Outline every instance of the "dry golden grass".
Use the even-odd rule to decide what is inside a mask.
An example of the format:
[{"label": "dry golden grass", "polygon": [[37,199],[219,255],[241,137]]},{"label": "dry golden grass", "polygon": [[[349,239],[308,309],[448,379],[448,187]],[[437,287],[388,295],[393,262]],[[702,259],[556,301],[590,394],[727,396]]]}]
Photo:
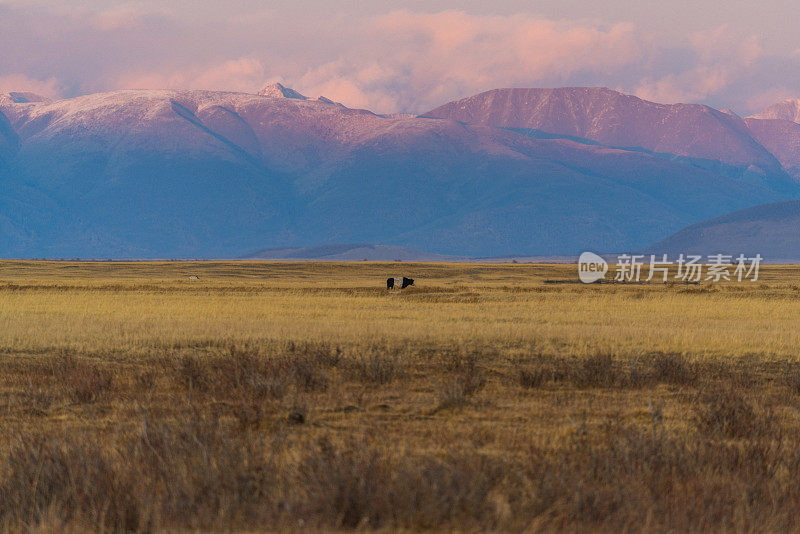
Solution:
[{"label": "dry golden grass", "polygon": [[[800,267],[763,267],[760,281],[715,285],[593,285],[544,283],[575,278],[575,266],[446,264],[207,262],[78,263],[0,261],[0,526],[6,530],[230,530],[441,529],[467,531],[572,530],[799,530],[800,497]],[[413,276],[415,287],[387,292],[384,279],[392,275]]]}]

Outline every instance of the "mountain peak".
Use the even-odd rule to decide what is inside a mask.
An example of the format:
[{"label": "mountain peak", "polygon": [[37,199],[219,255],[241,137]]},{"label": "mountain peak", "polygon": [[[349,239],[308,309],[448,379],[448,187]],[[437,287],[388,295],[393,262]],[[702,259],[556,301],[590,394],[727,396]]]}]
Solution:
[{"label": "mountain peak", "polygon": [[711,111],[709,107],[696,104],[664,104],[652,102],[603,87],[566,87],[562,88],[531,88],[497,89],[446,104],[424,114],[423,117],[451,119],[462,123],[543,132],[567,137],[584,139],[614,147],[639,147],[654,152],[692,158],[712,160],[741,168],[758,167],[773,175],[782,177],[784,173],[779,161],[751,137],[743,123],[729,119],[734,116]]},{"label": "mountain peak", "polygon": [[307,97],[298,92],[279,83],[275,82],[267,85],[258,92],[257,95],[280,98],[287,98],[303,100],[307,100]]},{"label": "mountain peak", "polygon": [[750,116],[750,118],[761,119],[774,119],[787,120],[800,123],[800,99],[796,98],[790,98],[769,107],[757,114]]}]

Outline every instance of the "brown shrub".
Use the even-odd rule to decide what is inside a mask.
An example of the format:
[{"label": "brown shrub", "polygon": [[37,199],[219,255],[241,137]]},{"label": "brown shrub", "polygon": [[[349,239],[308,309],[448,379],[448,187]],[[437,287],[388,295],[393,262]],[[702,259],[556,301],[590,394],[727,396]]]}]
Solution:
[{"label": "brown shrub", "polygon": [[139,433],[125,448],[126,457],[130,458],[130,463],[122,467],[129,477],[142,483],[137,496],[144,508],[156,510],[160,523],[165,526],[205,529],[258,524],[274,516],[275,510],[272,500],[276,471],[269,463],[269,455],[265,435],[258,432],[234,433],[218,417],[195,410],[174,422],[144,418]]},{"label": "brown shrub", "polygon": [[661,428],[644,428],[615,418],[565,438],[558,448],[531,446],[526,454],[505,456],[457,448],[436,452],[399,449],[373,432],[335,444],[326,436],[285,450],[285,439],[262,432],[236,432],[222,419],[194,407],[176,419],[154,419],[147,413],[136,431],[116,441],[100,441],[87,435],[27,432],[16,437],[0,460],[0,523],[8,530],[144,531],[201,530],[291,530],[303,526],[313,529],[504,531],[549,530],[629,531],[645,525],[655,530],[686,531],[701,525],[739,530],[795,530],[798,526],[796,511],[800,496],[800,480],[791,475],[800,469],[800,449],[784,436],[731,443],[689,434],[674,435]]},{"label": "brown shrub", "polygon": [[0,522],[6,525],[37,525],[54,515],[60,522],[86,525],[98,530],[133,531],[147,528],[148,519],[126,478],[121,477],[115,462],[119,459],[111,455],[95,441],[84,435],[60,435],[37,433],[16,436],[5,458],[5,475],[0,483]]},{"label": "brown shrub", "polygon": [[389,384],[398,374],[399,368],[397,356],[376,350],[372,350],[367,357],[363,355],[352,361],[350,365],[350,375],[352,379],[362,382],[384,385]]},{"label": "brown shrub", "polygon": [[609,354],[596,354],[582,359],[558,357],[542,359],[527,371],[536,378],[536,374],[541,378],[540,383],[551,382],[555,383],[566,382],[580,388],[638,387],[642,385],[645,377],[638,365],[627,366]]},{"label": "brown shrub", "polygon": [[477,358],[467,358],[461,367],[461,372],[450,378],[445,380],[439,394],[439,400],[438,409],[460,408],[466,405],[474,395],[484,388],[486,384],[486,379],[482,370],[477,364]]},{"label": "brown shrub", "polygon": [[304,457],[299,465],[295,482],[302,490],[302,496],[293,507],[301,516],[312,518],[315,525],[320,527],[381,529],[389,527],[411,529],[473,528],[481,524],[490,524],[493,508],[487,497],[494,486],[503,480],[503,464],[472,453],[462,454],[454,453],[440,459],[427,456],[420,457],[406,453],[397,455],[375,443],[362,441],[348,441],[344,446],[336,447],[323,437]]},{"label": "brown shrub", "polygon": [[782,378],[784,383],[794,395],[800,395],[800,364],[793,364],[787,365],[782,374]]},{"label": "brown shrub", "polygon": [[270,464],[265,436],[258,432],[236,433],[218,417],[193,410],[176,420],[155,420],[145,415],[137,432],[118,443],[106,442],[81,434],[27,433],[19,435],[3,458],[3,477],[0,481],[0,525],[17,530],[24,526],[49,525],[50,529],[88,531],[143,531],[160,530],[226,530],[263,525],[266,520],[276,525],[279,510],[272,500],[277,470]]},{"label": "brown shrub", "polygon": [[777,428],[776,420],[774,414],[767,410],[759,410],[738,391],[730,388],[717,390],[704,396],[702,403],[695,408],[695,419],[698,429],[710,436],[719,436],[727,438],[757,438],[772,434]]},{"label": "brown shrub", "polygon": [[52,389],[38,384],[34,384],[32,380],[29,380],[18,398],[19,404],[25,413],[37,416],[42,416],[46,415],[51,407],[55,402],[56,396]]},{"label": "brown shrub", "polygon": [[216,364],[216,378],[218,382],[218,390],[257,401],[268,399],[280,399],[284,397],[289,385],[285,363],[264,356],[257,352],[231,346],[226,357],[219,358]]},{"label": "brown shrub", "polygon": [[652,362],[652,377],[656,382],[677,385],[695,385],[697,378],[697,369],[687,361],[683,355],[678,354],[657,353],[651,356]]},{"label": "brown shrub", "polygon": [[666,383],[678,385],[691,385],[696,382],[698,371],[680,355],[658,353],[629,363],[618,360],[609,354],[596,354],[583,359],[575,358],[538,356],[533,363],[516,365],[515,380],[518,385],[527,389],[537,388],[549,384],[568,383],[578,388],[639,388],[654,383]]},{"label": "brown shrub", "polygon": [[330,369],[338,366],[342,360],[342,352],[339,346],[334,347],[327,343],[314,343],[306,342],[301,344],[289,343],[281,359],[297,388],[306,392],[322,391],[326,390],[329,382],[329,373]]},{"label": "brown shrub", "polygon": [[199,357],[192,355],[184,355],[174,362],[175,379],[185,388],[191,390],[198,389],[202,391],[206,391],[214,379],[209,376],[207,365]]},{"label": "brown shrub", "polygon": [[53,374],[58,384],[67,397],[74,403],[88,403],[97,401],[111,390],[114,384],[114,373],[101,367],[97,364],[78,359],[72,356],[63,356],[54,363]]},{"label": "brown shrub", "polygon": [[295,355],[287,362],[291,377],[298,388],[306,392],[323,391],[327,389],[329,380],[326,369],[322,366],[320,361],[311,355]]},{"label": "brown shrub", "polygon": [[520,386],[527,389],[532,389],[540,387],[550,378],[546,370],[541,367],[531,368],[532,369],[524,368],[518,368],[517,373],[518,381]]},{"label": "brown shrub", "polygon": [[623,376],[622,371],[618,364],[610,354],[597,354],[576,362],[570,377],[571,381],[578,387],[613,387],[622,383]]},{"label": "brown shrub", "polygon": [[222,354],[200,355],[185,355],[173,361],[174,379],[188,390],[214,394],[227,398],[283,399],[292,383],[299,390],[308,392],[325,390],[328,384],[328,370],[338,365],[341,359],[341,349],[324,344],[309,343],[299,344],[288,343],[281,353],[266,355],[249,347],[229,346]]}]

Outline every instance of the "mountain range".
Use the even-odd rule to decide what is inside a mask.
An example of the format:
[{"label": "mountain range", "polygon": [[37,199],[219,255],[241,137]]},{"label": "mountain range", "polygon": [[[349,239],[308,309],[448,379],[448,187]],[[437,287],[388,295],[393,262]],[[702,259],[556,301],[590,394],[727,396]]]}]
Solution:
[{"label": "mountain range", "polygon": [[24,92],[0,95],[0,257],[219,258],[241,257],[259,250],[353,243],[373,243],[424,250],[437,255],[475,256],[575,254],[585,249],[611,251],[642,249],[690,225],[756,205],[800,198],[800,127],[790,105],[783,104],[749,118],[695,104],[660,105],[604,88],[498,89],[453,102],[420,115],[385,115],[346,107],[324,97],[312,99],[276,83],[255,94],[202,91],[117,91],[52,101]]}]

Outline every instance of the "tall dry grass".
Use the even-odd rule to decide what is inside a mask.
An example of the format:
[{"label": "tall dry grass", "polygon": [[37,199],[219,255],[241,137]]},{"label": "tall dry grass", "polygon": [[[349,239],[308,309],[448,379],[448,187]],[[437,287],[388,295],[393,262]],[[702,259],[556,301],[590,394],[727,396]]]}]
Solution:
[{"label": "tall dry grass", "polygon": [[[192,264],[0,263],[0,528],[9,531],[164,531],[299,530],[614,531],[797,530],[800,499],[800,373],[795,350],[800,290],[797,269],[769,268],[758,284],[718,286],[590,286],[543,284],[545,279],[570,277],[569,267],[545,266],[212,263]],[[417,287],[388,293],[379,282],[386,272],[414,275]]]}]

